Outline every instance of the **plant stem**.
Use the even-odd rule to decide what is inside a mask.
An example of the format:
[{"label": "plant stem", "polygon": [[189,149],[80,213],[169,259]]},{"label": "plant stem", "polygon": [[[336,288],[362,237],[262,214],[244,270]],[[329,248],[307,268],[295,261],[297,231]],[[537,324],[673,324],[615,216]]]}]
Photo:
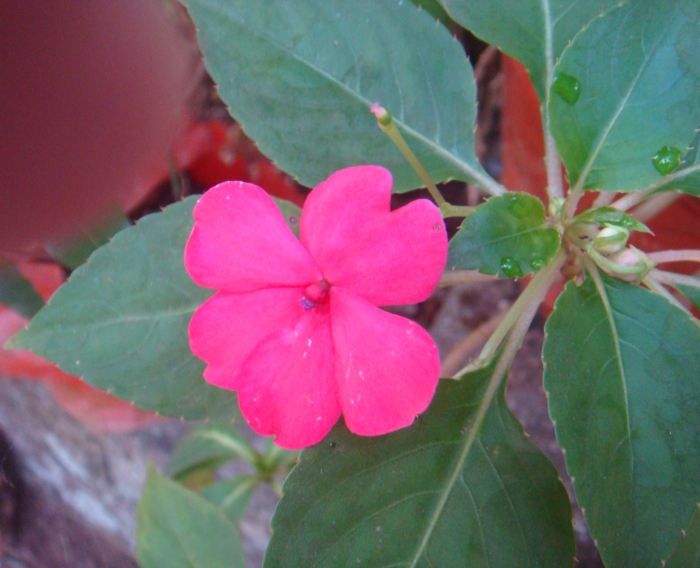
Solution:
[{"label": "plant stem", "polygon": [[597,208],[606,206],[610,206],[613,202],[618,192],[610,191],[601,191],[598,196],[594,201],[591,208]]},{"label": "plant stem", "polygon": [[[448,203],[441,194],[430,176],[408,145],[398,129],[390,113],[380,105],[375,104],[370,109],[377,119],[380,129],[388,135],[420,178],[442,212],[444,217],[465,217],[473,212],[473,208],[462,206],[454,206]],[[494,195],[499,195],[507,192],[500,185],[477,172],[471,172],[476,179],[486,190]]]},{"label": "plant stem", "polygon": [[505,311],[494,316],[484,323],[480,325],[470,333],[450,351],[443,362],[440,376],[445,377],[450,376],[457,371],[462,360],[485,343],[492,332],[494,331],[505,315]]},{"label": "plant stem", "polygon": [[477,359],[472,362],[461,370],[458,375],[481,367],[494,356],[501,344],[523,313],[527,312],[534,302],[538,307],[546,292],[559,275],[559,270],[566,256],[564,249],[560,249],[550,263],[536,274],[520,296],[508,311],[484,346]]},{"label": "plant stem", "polygon": [[697,288],[700,288],[700,278],[671,272],[663,271],[658,269],[654,269],[649,273],[656,281],[665,284],[674,285],[679,284]]},{"label": "plant stem", "polygon": [[583,194],[582,183],[578,183],[573,190],[569,192],[564,208],[564,219],[568,219],[574,216],[576,211],[576,208]]},{"label": "plant stem", "polygon": [[648,274],[642,281],[652,292],[654,292],[663,297],[672,304],[689,314],[691,312],[684,306],[667,290],[657,281]]},{"label": "plant stem", "polygon": [[646,222],[654,217],[667,207],[682,197],[683,194],[674,192],[669,192],[661,194],[652,197],[635,208],[632,214],[635,218],[641,222]]},{"label": "plant stem", "polygon": [[467,284],[485,282],[491,282],[499,279],[497,276],[483,274],[477,271],[465,270],[461,270],[457,271],[445,271],[438,285],[440,287],[444,287],[462,284]]},{"label": "plant stem", "polygon": [[649,189],[647,190],[638,191],[626,194],[618,200],[611,203],[611,207],[612,207],[621,211],[626,211],[647,199],[653,190]]},{"label": "plant stem", "polygon": [[647,253],[647,256],[653,261],[657,263],[680,262],[686,261],[689,262],[700,262],[700,250],[689,249],[687,250],[670,250]]},{"label": "plant stem", "polygon": [[[550,197],[560,198],[564,196],[563,184],[563,180],[560,157],[556,148],[555,142],[549,128],[548,116],[545,120],[545,132],[546,164],[548,183],[547,190]],[[543,109],[543,114],[546,114]]]}]

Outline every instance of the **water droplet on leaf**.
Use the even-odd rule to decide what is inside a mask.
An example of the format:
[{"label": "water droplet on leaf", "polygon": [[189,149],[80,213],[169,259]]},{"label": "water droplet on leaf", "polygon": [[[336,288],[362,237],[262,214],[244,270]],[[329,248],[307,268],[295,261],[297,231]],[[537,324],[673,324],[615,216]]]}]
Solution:
[{"label": "water droplet on leaf", "polygon": [[575,105],[579,99],[581,92],[581,87],[577,78],[562,72],[559,72],[554,76],[552,84],[552,91],[559,95],[562,99],[570,105]]},{"label": "water droplet on leaf", "polygon": [[631,228],[635,226],[636,224],[635,220],[628,216],[624,216],[620,221],[620,225],[626,228]]},{"label": "water droplet on leaf", "polygon": [[509,211],[514,215],[521,218],[529,216],[531,209],[531,203],[526,196],[515,194],[510,196],[509,195],[508,203]]},{"label": "water droplet on leaf", "polygon": [[500,267],[502,271],[506,276],[515,278],[523,276],[522,270],[518,262],[514,258],[510,257],[505,257],[501,259]]},{"label": "water droplet on leaf", "polygon": [[676,147],[663,146],[652,159],[652,162],[655,168],[663,175],[667,175],[674,171],[681,164],[682,156],[682,151]]},{"label": "water droplet on leaf", "polygon": [[545,262],[543,258],[537,255],[533,255],[530,262],[533,269],[537,271],[538,270],[539,270],[544,266]]}]

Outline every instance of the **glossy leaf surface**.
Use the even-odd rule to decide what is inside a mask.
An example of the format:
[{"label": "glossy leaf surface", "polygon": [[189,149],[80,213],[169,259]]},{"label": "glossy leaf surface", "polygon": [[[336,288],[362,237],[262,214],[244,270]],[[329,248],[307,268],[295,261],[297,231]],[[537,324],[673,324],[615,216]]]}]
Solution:
[{"label": "glossy leaf surface", "polygon": [[700,68],[697,57],[700,46],[700,8],[695,0],[673,0],[666,2],[651,0],[629,1],[592,22],[563,53],[554,73],[564,73],[577,79],[580,84],[580,98],[573,105],[554,93],[548,103],[552,130],[572,186],[579,184],[585,189],[628,191],[646,188],[662,182],[664,174],[674,171],[673,155],[678,151],[683,156],[694,139],[700,120]]},{"label": "glossy leaf surface", "polygon": [[[377,101],[391,113],[410,146],[436,182],[451,178],[495,184],[478,163],[474,155],[475,89],[471,67],[460,44],[424,10],[418,10],[411,2],[364,0],[301,0],[291,3],[281,0],[187,0],[186,4],[198,28],[198,36],[208,68],[232,114],[265,154],[309,188],[326,179],[332,172],[351,165],[374,164],[386,166],[394,176],[394,191],[405,191],[423,184],[388,137],[379,129],[369,107]],[[428,53],[439,53],[441,57],[427,57]]]},{"label": "glossy leaf surface", "polygon": [[495,274],[501,277],[520,277],[538,271],[553,257],[558,248],[560,239],[557,230],[545,222],[544,206],[539,199],[524,193],[511,193],[506,195],[491,198],[485,203],[477,207],[474,213],[465,219],[460,229],[450,242],[447,266],[452,269],[478,270],[487,274]]},{"label": "glossy leaf surface", "polygon": [[546,336],[543,357],[545,364],[544,382],[559,444],[565,451],[567,469],[573,479],[576,496],[607,567],[658,567],[670,554],[680,530],[688,525],[696,503],[700,500],[700,383],[700,328],[682,311],[650,291],[602,275],[601,290],[590,277],[579,288],[571,281],[558,300],[545,328]]},{"label": "glossy leaf surface", "polygon": [[459,23],[487,42],[496,45],[503,51],[523,63],[528,70],[540,99],[544,101],[551,78],[551,69],[567,45],[586,24],[604,11],[618,4],[619,0],[494,0],[441,0],[450,15]]},{"label": "glossy leaf surface", "polygon": [[190,472],[201,467],[208,467],[217,466],[237,458],[242,458],[251,463],[255,461],[256,453],[235,426],[224,424],[212,424],[197,428],[180,441],[173,451],[170,461],[166,470],[166,474],[175,478],[185,476]]},{"label": "glossy leaf surface", "polygon": [[212,503],[159,474],[152,467],[148,473],[137,512],[136,543],[136,553],[140,568],[246,568],[246,563],[243,548],[235,525]]},{"label": "glossy leaf surface", "polygon": [[365,566],[377,567],[398,566],[427,568],[431,566],[462,566],[495,568],[572,566],[574,553],[570,504],[554,468],[537,447],[526,438],[521,426],[508,411],[501,389],[480,425],[473,421],[492,372],[492,367],[464,376],[460,381],[442,380],[432,405],[411,427],[385,436],[364,438],[350,434],[342,420],[321,443],[302,452],[300,462],[288,477],[272,522],[273,534],[265,560],[266,568]]},{"label": "glossy leaf surface", "polygon": [[18,268],[13,264],[0,258],[0,303],[11,309],[24,318],[30,319],[43,307],[44,303],[42,298],[28,279],[24,277]]},{"label": "glossy leaf surface", "polygon": [[196,196],[166,208],[163,212],[145,217],[135,226],[118,233],[110,243],[97,250],[52,297],[48,305],[37,314],[28,328],[15,337],[14,346],[29,350],[57,364],[63,371],[80,377],[93,386],[109,391],[117,397],[132,401],[139,407],[165,415],[195,419],[207,418],[232,419],[240,416],[235,393],[211,386],[202,379],[204,363],[192,355],[188,345],[187,329],[191,315],[198,306],[211,295],[211,291],[196,286],[186,273],[183,263],[183,250],[193,224],[192,211]]}]

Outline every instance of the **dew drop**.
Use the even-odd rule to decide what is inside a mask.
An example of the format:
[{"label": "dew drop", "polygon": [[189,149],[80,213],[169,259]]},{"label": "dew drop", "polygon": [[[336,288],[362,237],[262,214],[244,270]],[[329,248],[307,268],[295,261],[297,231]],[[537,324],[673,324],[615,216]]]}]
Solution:
[{"label": "dew drop", "polygon": [[332,442],[328,442],[330,443],[328,444],[330,448],[334,448],[336,445],[336,443],[331,441]]},{"label": "dew drop", "polygon": [[681,164],[682,156],[682,151],[676,147],[663,146],[652,159],[652,162],[655,168],[663,175],[668,175],[677,168]]},{"label": "dew drop", "polygon": [[635,220],[628,216],[624,216],[620,221],[620,225],[626,228],[633,228],[636,224]]},{"label": "dew drop", "polygon": [[533,269],[537,271],[544,267],[545,262],[543,258],[537,255],[533,255],[531,259],[530,263]]},{"label": "dew drop", "polygon": [[570,105],[575,105],[579,99],[581,92],[581,87],[577,78],[562,72],[559,72],[554,76],[552,84],[552,91],[559,95],[564,101]]},{"label": "dew drop", "polygon": [[523,276],[522,270],[518,262],[514,258],[510,257],[503,257],[501,260],[500,267],[502,271],[506,276],[511,277],[519,277]]},{"label": "dew drop", "polygon": [[530,205],[530,201],[525,197],[521,195],[517,194],[509,195],[508,202],[508,206],[511,213],[517,217],[527,217],[530,213],[531,208]]}]

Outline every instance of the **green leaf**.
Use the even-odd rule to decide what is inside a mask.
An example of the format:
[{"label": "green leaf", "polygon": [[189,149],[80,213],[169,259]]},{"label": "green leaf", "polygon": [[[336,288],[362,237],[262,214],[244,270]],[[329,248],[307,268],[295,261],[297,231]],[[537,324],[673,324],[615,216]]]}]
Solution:
[{"label": "green leaf", "polygon": [[672,174],[668,175],[660,182],[656,184],[660,189],[667,190],[679,190],[692,195],[700,196],[700,129],[697,129],[695,138],[689,147],[678,168],[674,170]]},{"label": "green leaf", "polygon": [[587,189],[631,191],[662,183],[664,174],[672,172],[676,164],[674,155],[684,155],[696,135],[696,128],[700,123],[700,66],[697,55],[700,48],[700,9],[696,0],[638,0],[628,2],[592,22],[562,54],[554,71],[576,78],[580,85],[580,99],[573,105],[554,93],[549,102],[551,129],[572,184]]},{"label": "green leaf", "polygon": [[476,423],[477,410],[494,371],[493,366],[464,376],[460,381],[442,379],[431,407],[410,427],[382,437],[360,437],[349,433],[342,420],[320,444],[302,451],[300,462],[292,471],[284,485],[284,493],[272,521],[273,534],[265,559],[265,567],[409,566],[418,567],[488,566],[492,568],[557,567],[572,566],[574,549],[570,502],[552,464],[526,436],[522,428],[505,406],[503,386],[480,423]]},{"label": "green leaf", "polygon": [[579,288],[571,281],[559,298],[545,328],[546,336],[543,355],[545,366],[544,382],[559,444],[565,452],[567,469],[573,480],[578,502],[584,511],[589,527],[607,567],[658,567],[670,554],[679,531],[688,525],[696,503],[700,500],[700,379],[700,329],[684,312],[650,291],[600,274],[600,289],[590,277]]},{"label": "green leaf", "polygon": [[3,304],[25,318],[30,319],[43,307],[44,302],[31,283],[25,278],[14,264],[0,258],[0,303]]},{"label": "green leaf", "polygon": [[698,279],[698,287],[694,286],[679,284],[674,285],[677,289],[683,293],[692,303],[696,308],[700,310],[700,279]]},{"label": "green leaf", "polygon": [[211,502],[221,510],[227,516],[230,521],[236,525],[240,523],[245,513],[251,498],[260,481],[256,476],[249,475],[247,476],[237,476],[211,485],[201,491],[200,495]]},{"label": "green leaf", "polygon": [[408,2],[389,0],[298,0],[292,3],[285,0],[185,0],[198,31],[198,36],[207,66],[232,114],[265,154],[307,186],[314,186],[338,169],[357,164],[385,165],[394,174],[394,191],[404,191],[424,185],[395,146],[379,128],[369,108],[376,101],[388,110],[416,155],[436,182],[452,178],[474,182],[489,190],[498,192],[503,190],[480,166],[474,155],[475,89],[472,71],[461,46],[432,16]]},{"label": "green leaf", "polygon": [[222,424],[209,424],[197,428],[178,443],[173,451],[165,474],[175,478],[184,477],[196,469],[203,467],[217,467],[227,462],[238,458],[242,458],[250,463],[255,463],[259,456],[234,425]]},{"label": "green leaf", "polygon": [[411,0],[415,5],[427,11],[434,19],[438,20],[449,29],[457,25],[450,17],[438,0]]},{"label": "green leaf", "polygon": [[528,70],[541,101],[545,102],[549,85],[552,81],[552,67],[567,45],[582,28],[596,16],[618,4],[618,0],[441,0],[451,17],[488,43],[496,45],[503,51],[523,63]]},{"label": "green leaf", "polygon": [[545,221],[545,213],[543,204],[539,199],[524,193],[510,193],[503,196],[493,197],[477,207],[474,213],[465,219],[456,235],[451,239],[447,264],[452,269],[476,270],[488,274],[495,274],[501,277],[520,277],[538,271],[554,256],[561,242],[557,230]]},{"label": "green leaf", "polygon": [[289,201],[271,196],[281,211],[287,224],[298,239],[299,237],[300,223],[301,209],[297,206]]},{"label": "green leaf", "polygon": [[606,206],[593,209],[589,209],[571,219],[570,224],[581,223],[596,225],[610,225],[622,227],[633,231],[637,231],[649,233],[651,232],[647,226],[626,213],[615,208]]},{"label": "green leaf", "polygon": [[671,556],[664,565],[664,568],[700,568],[700,504],[698,504],[689,526],[682,531]]},{"label": "green leaf", "polygon": [[120,231],[131,226],[130,220],[120,211],[113,211],[102,220],[80,230],[76,233],[59,240],[44,244],[44,247],[51,256],[66,267],[72,270],[83,264],[94,251],[101,246],[108,243],[113,236]]},{"label": "green leaf", "polygon": [[216,506],[178,484],[160,475],[151,467],[148,472],[137,511],[136,542],[136,554],[140,568],[246,568],[245,556],[236,527]]},{"label": "green leaf", "polygon": [[235,393],[209,385],[202,378],[204,363],[192,355],[188,345],[187,328],[194,310],[213,293],[194,284],[184,269],[183,258],[184,247],[193,225],[192,210],[197,198],[193,196],[158,213],[145,217],[135,226],[118,233],[111,242],[94,252],[89,262],[79,267],[32,321],[29,327],[15,336],[13,345],[33,352],[55,363],[66,372],[80,377],[93,386],[109,391],[117,397],[133,401],[137,406],[169,416],[197,419],[231,420],[240,416]]}]

